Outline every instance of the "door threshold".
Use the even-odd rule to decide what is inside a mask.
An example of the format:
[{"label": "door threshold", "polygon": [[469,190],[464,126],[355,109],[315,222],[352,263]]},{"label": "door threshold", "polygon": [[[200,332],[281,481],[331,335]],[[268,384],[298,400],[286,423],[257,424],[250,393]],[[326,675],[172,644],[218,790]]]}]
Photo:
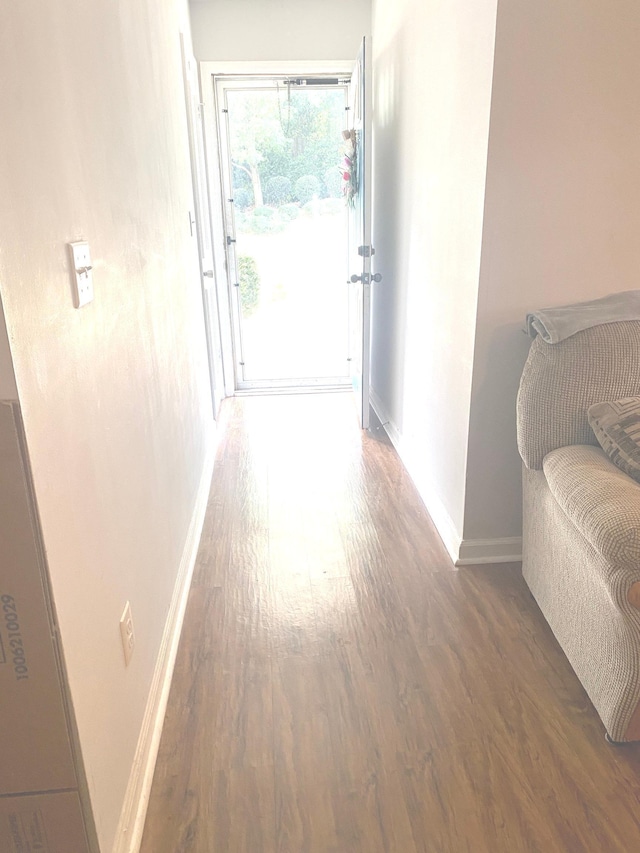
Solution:
[{"label": "door threshold", "polygon": [[254,387],[248,387],[236,388],[234,396],[280,395],[312,394],[325,393],[331,393],[350,392],[353,390],[351,382],[347,383],[336,383],[305,385],[261,385]]}]

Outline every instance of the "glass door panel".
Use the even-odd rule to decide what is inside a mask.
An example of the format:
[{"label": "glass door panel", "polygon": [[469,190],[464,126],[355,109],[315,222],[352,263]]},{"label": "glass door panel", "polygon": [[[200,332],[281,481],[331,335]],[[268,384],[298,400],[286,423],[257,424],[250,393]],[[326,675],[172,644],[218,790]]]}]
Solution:
[{"label": "glass door panel", "polygon": [[252,385],[349,384],[348,344],[347,221],[340,167],[344,141],[346,86],[303,86],[274,81],[268,88],[228,87],[225,91],[228,127],[230,210],[233,221],[229,256],[232,281],[236,292],[237,317],[238,388]]}]

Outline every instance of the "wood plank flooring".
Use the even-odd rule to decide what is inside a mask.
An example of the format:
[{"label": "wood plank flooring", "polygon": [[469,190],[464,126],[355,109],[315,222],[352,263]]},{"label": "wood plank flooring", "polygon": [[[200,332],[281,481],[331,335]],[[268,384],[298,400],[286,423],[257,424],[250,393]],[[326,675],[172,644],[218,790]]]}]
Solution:
[{"label": "wood plank flooring", "polygon": [[640,747],[613,748],[605,744],[603,728],[514,565],[483,566],[454,571],[409,478],[381,430],[361,434],[349,394],[235,398],[224,403],[219,449],[203,536],[188,607],[149,806],[142,853],[492,853],[629,853],[640,850]]}]

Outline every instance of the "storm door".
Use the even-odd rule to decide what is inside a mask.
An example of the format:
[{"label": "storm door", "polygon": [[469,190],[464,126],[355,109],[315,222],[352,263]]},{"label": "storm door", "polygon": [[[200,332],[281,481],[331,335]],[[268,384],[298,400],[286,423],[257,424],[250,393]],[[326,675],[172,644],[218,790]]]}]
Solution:
[{"label": "storm door", "polygon": [[231,298],[236,390],[350,387],[349,295],[347,261],[347,212],[343,133],[349,125],[348,80],[340,77],[282,77],[273,78],[255,77],[217,78],[216,87],[222,165],[227,274]]}]

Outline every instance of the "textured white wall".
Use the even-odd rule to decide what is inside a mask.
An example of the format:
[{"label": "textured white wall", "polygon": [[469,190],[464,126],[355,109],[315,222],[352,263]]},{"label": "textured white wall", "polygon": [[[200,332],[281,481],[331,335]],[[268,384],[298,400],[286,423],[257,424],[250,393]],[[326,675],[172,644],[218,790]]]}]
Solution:
[{"label": "textured white wall", "polygon": [[[132,762],[155,663],[212,428],[196,245],[189,234],[190,178],[179,35],[189,20],[183,0],[67,0],[36,3],[3,4],[0,10],[0,198],[0,282],[72,694],[102,850],[110,852]],[[72,306],[66,242],[85,238],[91,243],[96,301],[79,311]],[[138,646],[128,670],[124,666],[118,623],[126,599],[131,601]]]},{"label": "textured white wall", "polygon": [[513,0],[499,5],[477,336],[474,370],[465,523],[465,539],[520,536],[520,463],[515,444],[515,396],[529,341],[520,332],[528,309],[568,303],[640,286],[640,97],[640,6],[632,0],[621,0],[612,8],[596,0]]},{"label": "textured white wall", "polygon": [[438,525],[448,515],[454,538],[462,535],[470,400],[483,213],[496,7],[496,0],[437,2],[433,0],[375,0],[373,24],[374,74],[374,223],[375,269],[383,273],[383,282],[374,286],[372,387],[399,433],[404,459]]},{"label": "textured white wall", "polygon": [[200,60],[236,61],[247,60],[312,60],[355,59],[362,37],[370,33],[371,23],[371,0],[273,0],[201,0],[190,4],[194,49],[196,57]]}]

